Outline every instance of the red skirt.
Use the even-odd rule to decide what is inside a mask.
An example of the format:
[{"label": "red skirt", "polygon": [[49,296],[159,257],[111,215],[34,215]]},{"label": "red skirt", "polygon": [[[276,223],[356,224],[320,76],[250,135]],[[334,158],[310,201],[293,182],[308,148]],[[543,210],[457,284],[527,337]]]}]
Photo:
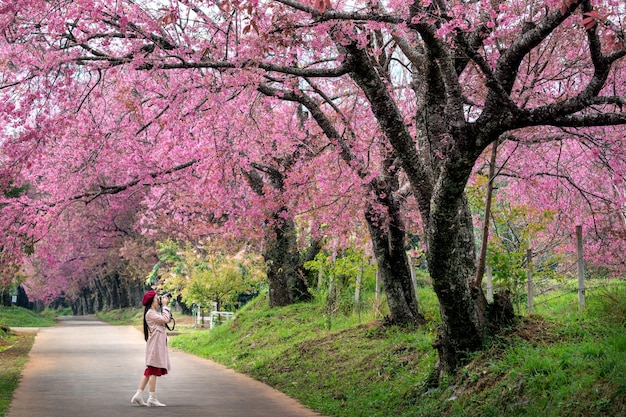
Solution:
[{"label": "red skirt", "polygon": [[150,366],[147,366],[146,370],[144,371],[144,375],[147,376],[155,375],[156,376],[162,376],[167,374],[168,373],[167,369],[163,368],[159,368]]}]

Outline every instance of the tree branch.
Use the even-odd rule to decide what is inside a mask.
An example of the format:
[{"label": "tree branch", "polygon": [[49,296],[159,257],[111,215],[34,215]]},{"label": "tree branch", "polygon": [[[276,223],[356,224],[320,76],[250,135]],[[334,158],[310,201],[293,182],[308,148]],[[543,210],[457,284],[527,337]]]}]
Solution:
[{"label": "tree branch", "polygon": [[311,6],[306,5],[294,0],[274,0],[277,2],[292,8],[309,14],[319,21],[339,20],[354,21],[367,21],[393,23],[406,23],[406,19],[394,15],[390,15],[382,13],[378,13],[370,12],[366,13],[352,12],[347,12],[328,10],[321,12],[317,9]]},{"label": "tree branch", "polygon": [[[100,196],[110,194],[116,194],[133,187],[139,184],[143,179],[136,179],[125,184],[108,186],[104,185],[100,185],[97,190],[84,193],[70,198],[69,201],[75,201],[79,200],[83,201],[87,204],[94,200]],[[147,177],[155,178],[188,168],[200,161],[196,159],[194,159],[187,162],[168,169],[147,174]]]},{"label": "tree branch", "polygon": [[[328,138],[335,141],[341,150],[341,155],[343,160],[348,163],[356,161],[362,162],[351,152],[350,148],[345,142],[343,135],[337,130],[331,121],[324,113],[316,102],[305,94],[297,94],[292,91],[280,90],[261,84],[258,89],[261,93],[268,96],[275,97],[288,101],[296,102],[303,105],[311,114],[313,118]],[[359,177],[364,178],[367,174],[361,162],[356,170]],[[354,133],[346,124],[349,134],[354,138]]]},{"label": "tree branch", "polygon": [[513,41],[511,45],[501,56],[498,60],[495,74],[498,81],[509,94],[518,75],[519,67],[524,57],[542,42],[572,14],[578,6],[582,0],[574,0],[563,15],[560,10],[555,10],[549,13],[538,23],[533,27],[523,33]]},{"label": "tree branch", "polygon": [[346,53],[350,55],[352,64],[350,75],[365,94],[369,101],[373,112],[383,132],[398,154],[402,162],[402,166],[415,190],[420,190],[421,194],[417,198],[421,208],[429,211],[431,194],[434,185],[434,181],[417,151],[412,137],[405,124],[403,115],[388,91],[386,86],[370,63],[367,53],[354,44],[350,44],[343,47]]},{"label": "tree branch", "polygon": [[600,113],[584,115],[568,115],[541,121],[538,125],[548,125],[560,127],[589,127],[612,126],[626,124],[626,112],[621,112],[617,113]]}]

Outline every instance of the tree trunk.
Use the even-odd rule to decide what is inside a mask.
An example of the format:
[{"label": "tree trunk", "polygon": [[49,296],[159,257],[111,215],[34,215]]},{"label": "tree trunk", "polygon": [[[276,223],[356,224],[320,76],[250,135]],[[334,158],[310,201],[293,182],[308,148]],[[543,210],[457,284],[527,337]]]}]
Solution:
[{"label": "tree trunk", "polygon": [[120,295],[119,274],[115,272],[106,275],[104,281],[104,285],[106,289],[107,294],[106,301],[106,309],[117,309],[121,308]]},{"label": "tree trunk", "polygon": [[405,248],[405,231],[401,219],[397,216],[390,216],[392,220],[388,226],[382,225],[379,218],[370,208],[366,214],[366,218],[372,241],[373,250],[377,260],[379,273],[384,287],[390,312],[388,320],[391,324],[406,325],[423,323],[423,317],[418,313],[417,299],[413,287],[408,259]]},{"label": "tree trunk", "polygon": [[266,264],[266,269],[269,286],[269,305],[273,307],[290,305],[296,302],[310,300],[312,296],[308,290],[299,254],[297,248],[295,225],[291,219],[275,219],[278,223],[274,229],[275,235],[266,239],[267,246],[263,253]]},{"label": "tree trunk", "polygon": [[[481,348],[484,332],[486,300],[481,288],[469,286],[475,271],[475,249],[473,227],[467,201],[463,198],[455,215],[441,222],[435,221],[429,232],[428,268],[433,282],[433,286],[439,300],[442,323],[438,339],[434,345],[439,353],[439,372],[452,372],[465,362],[471,353]],[[445,232],[437,229],[439,227],[445,228]]]},{"label": "tree trunk", "polygon": [[23,286],[24,285],[19,285],[18,288],[18,292],[17,301],[16,305],[25,308],[31,308],[30,305],[28,296]]},{"label": "tree trunk", "polygon": [[[266,236],[266,247],[263,253],[265,261],[269,287],[269,306],[284,306],[300,301],[307,301],[312,298],[306,282],[306,275],[298,251],[296,229],[292,218],[284,218],[284,214],[289,212],[287,207],[283,207],[275,212],[272,219],[274,223],[273,229]],[[253,169],[244,172],[250,186],[257,195],[263,196],[265,182],[257,170]],[[283,190],[283,181],[282,173],[270,167],[264,167],[264,171],[269,171],[269,183],[275,190]],[[319,250],[319,246],[314,241],[305,257],[313,259]],[[280,217],[277,213],[281,213]]]},{"label": "tree trunk", "polygon": [[[351,57],[350,76],[361,87],[382,130],[393,148],[410,183],[420,211],[426,235],[428,268],[440,305],[442,325],[439,337],[435,345],[439,353],[439,369],[441,373],[454,371],[466,361],[471,353],[482,347],[482,341],[487,329],[499,327],[496,321],[492,327],[488,326],[493,318],[502,317],[506,308],[494,307],[497,312],[488,307],[481,287],[472,286],[476,270],[475,246],[473,228],[469,207],[464,195],[464,189],[475,162],[484,148],[502,133],[496,123],[487,131],[473,130],[466,122],[461,99],[452,95],[448,82],[454,75],[455,64],[440,43],[430,43],[419,58],[411,62],[416,66],[416,74],[421,74],[414,84],[419,111],[416,115],[417,137],[413,137],[406,125],[404,116],[391,97],[387,86],[371,63],[373,58],[355,42],[340,46]],[[400,44],[410,57],[415,51]]]},{"label": "tree trunk", "polygon": [[11,297],[8,289],[3,287],[1,295],[2,303],[0,303],[4,306],[11,306]]}]

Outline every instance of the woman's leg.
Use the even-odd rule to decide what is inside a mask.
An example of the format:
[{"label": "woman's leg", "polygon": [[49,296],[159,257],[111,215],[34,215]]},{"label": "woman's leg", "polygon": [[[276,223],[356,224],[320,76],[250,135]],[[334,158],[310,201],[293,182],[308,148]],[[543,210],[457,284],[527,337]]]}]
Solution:
[{"label": "woman's leg", "polygon": [[156,382],[157,378],[156,375],[151,375],[149,379],[149,397],[147,403],[148,406],[165,406],[165,404],[160,403],[156,397]]},{"label": "woman's leg", "polygon": [[139,405],[145,406],[146,404],[143,399],[143,394],[142,396],[143,391],[148,383],[149,379],[148,376],[144,375],[141,380],[138,388],[135,394],[131,399],[131,403]]},{"label": "woman's leg", "polygon": [[144,375],[141,380],[138,388],[142,391],[143,391],[148,383],[149,379],[149,377]]}]

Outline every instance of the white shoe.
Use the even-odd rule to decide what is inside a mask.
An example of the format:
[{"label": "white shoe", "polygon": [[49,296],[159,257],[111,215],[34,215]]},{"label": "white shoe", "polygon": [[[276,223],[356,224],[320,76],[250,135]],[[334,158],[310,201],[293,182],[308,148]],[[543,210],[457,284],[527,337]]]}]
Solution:
[{"label": "white shoe", "polygon": [[157,398],[155,397],[150,397],[148,400],[146,405],[149,407],[152,406],[163,407],[167,406],[164,404],[159,402]]},{"label": "white shoe", "polygon": [[131,402],[132,404],[136,404],[142,406],[146,406],[146,404],[144,401],[142,393],[143,395],[143,393],[139,391],[131,398]]}]

